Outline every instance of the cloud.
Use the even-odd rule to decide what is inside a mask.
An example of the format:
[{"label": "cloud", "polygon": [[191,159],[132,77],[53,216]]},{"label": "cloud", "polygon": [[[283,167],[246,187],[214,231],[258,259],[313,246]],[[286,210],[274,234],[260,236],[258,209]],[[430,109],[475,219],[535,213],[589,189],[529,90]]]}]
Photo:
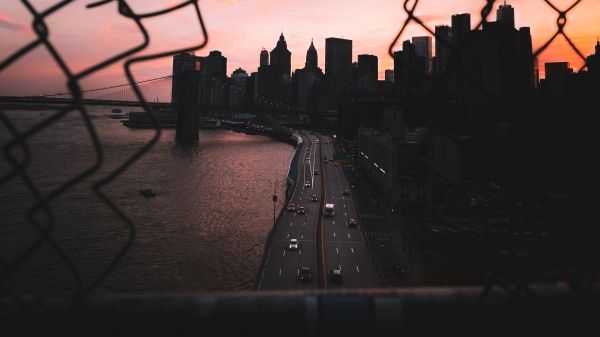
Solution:
[{"label": "cloud", "polygon": [[3,12],[0,11],[0,29],[5,29],[13,31],[24,31],[26,30],[26,26],[17,22],[14,21],[7,13]]}]

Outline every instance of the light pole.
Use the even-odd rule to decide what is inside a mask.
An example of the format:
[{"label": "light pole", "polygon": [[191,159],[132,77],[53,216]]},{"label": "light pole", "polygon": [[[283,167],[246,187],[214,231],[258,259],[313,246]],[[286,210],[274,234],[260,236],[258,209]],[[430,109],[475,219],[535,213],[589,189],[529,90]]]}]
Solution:
[{"label": "light pole", "polygon": [[274,185],[274,192],[272,196],[273,204],[273,226],[275,226],[276,214],[276,210],[277,194],[276,196],[277,180]]}]

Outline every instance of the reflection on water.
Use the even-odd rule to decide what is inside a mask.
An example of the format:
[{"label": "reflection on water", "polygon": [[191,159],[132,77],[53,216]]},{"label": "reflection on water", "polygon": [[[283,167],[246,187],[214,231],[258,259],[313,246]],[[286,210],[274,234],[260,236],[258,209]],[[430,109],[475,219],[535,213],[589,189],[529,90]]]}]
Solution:
[{"label": "reflection on water", "polygon": [[[272,225],[272,193],[276,180],[281,201],[289,162],[293,155],[293,147],[261,136],[252,136],[221,130],[201,131],[199,144],[183,144],[174,142],[174,130],[163,130],[162,137],[153,149],[102,190],[136,223],[135,242],[123,260],[99,289],[103,291],[132,292],[156,292],[251,289],[268,233]],[[100,170],[50,203],[55,226],[52,236],[76,266],[84,281],[88,283],[98,276],[125,243],[129,234],[128,227],[90,189],[94,183],[116,168],[150,139],[155,131],[125,128],[119,121],[103,116],[110,113],[113,107],[90,107],[90,113],[96,116],[94,123],[103,146],[105,161]],[[28,140],[32,160],[26,172],[45,196],[79,173],[93,166],[97,159],[89,135],[77,113],[69,113],[65,118]],[[34,204],[33,196],[20,179],[15,178],[0,187],[0,256],[12,262],[39,237],[40,232],[27,222],[24,215]],[[72,287],[75,279],[50,245],[44,243],[26,262],[14,282],[23,289],[36,292],[49,292]],[[50,111],[40,115],[40,111],[8,111],[20,132],[52,115]],[[144,198],[138,191],[143,188],[151,188],[157,195],[153,198]],[[3,147],[9,138],[7,130],[0,126],[0,143]],[[4,176],[11,170],[4,158],[0,163],[0,175]],[[43,226],[49,223],[47,215],[36,211],[35,216]],[[132,108],[123,108],[124,113]]]}]

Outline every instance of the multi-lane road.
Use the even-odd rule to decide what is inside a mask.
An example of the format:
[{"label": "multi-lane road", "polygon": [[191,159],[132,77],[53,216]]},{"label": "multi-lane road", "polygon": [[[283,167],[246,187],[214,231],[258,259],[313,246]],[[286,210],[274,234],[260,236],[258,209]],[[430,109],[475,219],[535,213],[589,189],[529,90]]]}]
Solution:
[{"label": "multi-lane road", "polygon": [[[333,161],[334,148],[330,138],[308,134],[303,136],[304,141],[301,150],[297,185],[289,202],[295,206],[297,211],[299,205],[306,209],[305,214],[287,210],[288,204],[273,230],[271,243],[267,250],[267,256],[261,268],[258,290],[335,288],[356,287],[364,288],[378,287],[380,283],[360,229],[360,225],[353,227],[348,226],[348,219],[357,218],[352,189],[338,164]],[[332,268],[341,268],[343,279],[341,283],[332,283],[331,272]],[[308,282],[303,282],[299,278],[302,267],[309,267],[313,278]],[[323,216],[324,204],[334,204],[334,216]],[[290,239],[296,239],[299,243],[297,249],[290,249]],[[317,201],[311,200],[311,196],[317,196]]]}]

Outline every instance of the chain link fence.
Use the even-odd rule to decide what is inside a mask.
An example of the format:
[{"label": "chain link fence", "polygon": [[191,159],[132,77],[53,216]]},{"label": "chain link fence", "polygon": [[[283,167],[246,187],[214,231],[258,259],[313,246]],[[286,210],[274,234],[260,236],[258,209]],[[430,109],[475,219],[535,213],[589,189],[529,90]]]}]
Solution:
[{"label": "chain link fence", "polygon": [[[91,292],[113,271],[131,247],[136,235],[136,226],[126,214],[103,191],[103,187],[114,180],[154,146],[161,134],[160,126],[155,119],[147,102],[134,77],[132,69],[135,65],[184,52],[189,52],[201,49],[208,43],[208,36],[197,0],[186,1],[157,11],[145,13],[136,13],[126,0],[106,0],[87,4],[89,11],[99,6],[108,5],[115,6],[118,15],[133,21],[137,29],[143,37],[143,41],[129,49],[78,72],[74,72],[58,50],[49,39],[51,29],[46,23],[50,17],[76,1],[70,0],[60,1],[42,12],[37,11],[29,0],[21,1],[32,17],[32,27],[37,38],[12,54],[0,62],[0,72],[38,48],[45,48],[52,57],[67,80],[67,85],[72,99],[71,103],[32,127],[19,131],[9,116],[0,109],[0,119],[13,138],[3,146],[3,156],[13,169],[0,178],[0,187],[13,179],[20,179],[35,199],[35,204],[24,214],[28,222],[37,232],[37,238],[17,257],[8,261],[0,256],[0,277],[1,291],[0,298],[4,299],[8,298],[27,307],[28,310],[44,319],[39,310],[31,301],[24,298],[16,291],[12,280],[19,268],[28,263],[33,254],[44,244],[49,244],[71,273],[75,282],[68,297],[71,302],[78,301]],[[80,274],[59,242],[52,236],[57,225],[51,203],[74,186],[93,175],[104,163],[103,146],[99,138],[84,102],[80,82],[91,75],[119,61],[124,61],[124,71],[128,81],[141,105],[151,119],[156,131],[151,139],[135,153],[106,176],[93,184],[92,190],[102,202],[114,212],[122,222],[127,234],[125,243],[112,260],[91,282],[84,283]],[[34,136],[72,112],[79,113],[90,136],[96,155],[95,163],[49,193],[42,194],[33,177],[28,174],[26,169],[31,161],[29,141]],[[151,38],[144,25],[145,20],[160,16],[190,6],[194,9],[202,32],[201,43],[185,48],[143,55],[144,50],[148,47]]]},{"label": "chain link fence", "polygon": [[[130,248],[136,236],[136,226],[127,215],[103,191],[103,187],[110,183],[153,147],[161,135],[159,124],[155,120],[131,70],[134,65],[187,52],[201,49],[208,43],[208,35],[197,0],[191,0],[157,11],[146,13],[135,13],[126,0],[106,0],[88,4],[89,10],[105,5],[115,6],[118,15],[133,21],[144,38],[142,42],[130,49],[75,73],[49,38],[51,29],[47,24],[48,19],[75,0],[65,0],[58,2],[42,12],[36,10],[29,0],[21,0],[32,17],[32,25],[36,38],[0,62],[1,72],[38,48],[45,48],[67,80],[68,89],[73,98],[70,104],[37,124],[24,130],[19,130],[9,116],[0,110],[0,121],[10,133],[11,140],[2,147],[2,155],[12,169],[0,178],[0,186],[18,178],[35,199],[35,203],[24,215],[30,225],[37,233],[37,238],[15,259],[8,260],[0,256],[0,300],[16,302],[41,321],[48,320],[39,307],[29,298],[23,296],[15,290],[13,278],[17,270],[29,262],[32,255],[44,244],[49,244],[71,273],[75,282],[67,299],[72,303],[84,300],[116,267]],[[84,282],[79,272],[53,234],[57,225],[51,203],[74,186],[93,175],[103,164],[104,150],[85,105],[80,84],[82,80],[119,61],[124,61],[124,71],[139,101],[152,120],[156,130],[153,137],[133,155],[105,177],[94,183],[93,191],[121,220],[127,234],[126,242],[99,276],[90,282]],[[89,133],[96,155],[95,163],[49,193],[43,194],[26,170],[32,159],[29,141],[34,136],[73,111],[79,113]],[[448,68],[434,76],[408,64],[402,64],[409,72],[417,76],[426,83],[414,106],[414,112],[431,131],[427,137],[433,136],[433,130],[456,140],[463,147],[469,149],[473,145],[455,137],[455,132],[441,123],[435,114],[429,113],[428,104],[436,99],[446,88],[448,82],[458,77],[484,98],[489,105],[503,104],[509,94],[505,92],[496,93],[486,89],[463,68],[460,62],[451,62]],[[140,56],[148,46],[151,38],[144,25],[145,20],[167,14],[189,6],[194,8],[202,33],[202,42],[187,48]],[[537,297],[536,293],[530,288],[531,279],[497,270],[494,261],[505,254],[517,254],[517,249],[513,245],[510,231],[503,242],[487,241],[486,235],[482,236],[482,254],[478,267],[487,275],[479,301],[484,302],[495,286],[516,297]],[[527,219],[527,215],[513,205],[526,198],[517,191],[503,197],[483,182],[487,180],[474,171],[472,180],[459,182],[447,177],[422,155],[421,160],[431,171],[449,184],[455,192],[448,198],[454,198],[464,191],[470,191],[485,196],[494,201],[494,208],[510,209],[512,218]],[[561,10],[550,1],[545,0],[546,5],[556,12],[556,33],[532,54],[531,63],[560,36],[564,37],[584,64],[587,60],[565,32],[568,14],[583,0],[574,1],[566,10]],[[546,279],[558,275],[567,282],[573,291],[582,294],[590,292],[595,281],[595,271],[582,272],[567,268],[544,270]],[[389,46],[389,54],[393,59],[395,46],[403,37],[409,24],[418,25],[435,38],[435,32],[425,21],[420,19],[416,10],[419,0],[404,0],[403,9],[407,16],[400,30]],[[479,29],[486,23],[497,0],[482,1],[480,20],[475,29]],[[473,42],[468,35],[459,45],[452,45],[447,41],[441,40],[442,44],[453,51],[453,55],[458,55]],[[597,230],[586,240],[583,254],[596,254]],[[444,210],[442,206],[437,209],[438,218],[443,219]],[[538,263],[534,258],[521,268],[528,268],[530,263]]]}]

